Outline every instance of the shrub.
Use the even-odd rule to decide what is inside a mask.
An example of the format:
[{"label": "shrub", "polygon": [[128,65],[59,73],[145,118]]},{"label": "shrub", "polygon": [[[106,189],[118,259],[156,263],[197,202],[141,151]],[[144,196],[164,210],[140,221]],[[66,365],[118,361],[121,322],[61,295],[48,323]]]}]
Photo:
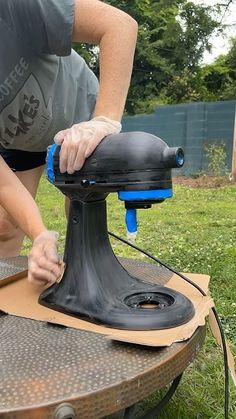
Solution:
[{"label": "shrub", "polygon": [[206,155],[206,156],[208,160],[208,169],[209,173],[207,174],[218,177],[223,176],[227,174],[227,160],[226,145],[225,141],[221,141],[223,142],[210,144],[205,147]]}]

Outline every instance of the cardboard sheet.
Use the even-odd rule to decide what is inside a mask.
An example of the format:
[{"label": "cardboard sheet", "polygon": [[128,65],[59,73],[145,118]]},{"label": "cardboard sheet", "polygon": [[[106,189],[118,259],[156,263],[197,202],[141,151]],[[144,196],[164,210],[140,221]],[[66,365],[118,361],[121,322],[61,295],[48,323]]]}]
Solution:
[{"label": "cardboard sheet", "polygon": [[6,277],[2,279],[0,279],[0,288],[6,285],[16,281],[20,279],[25,278],[27,275],[28,270],[23,270],[25,271],[19,272],[10,276]]},{"label": "cardboard sheet", "polygon": [[[184,325],[171,329],[159,331],[138,331],[114,329],[98,325],[73,317],[63,314],[37,304],[39,295],[43,289],[38,289],[29,284],[26,277],[15,282],[11,282],[0,289],[0,309],[8,314],[61,325],[87,331],[104,334],[110,339],[132,343],[151,346],[169,346],[174,342],[184,341],[192,336],[198,326],[204,325],[211,308],[214,304],[210,296],[203,297],[199,291],[176,275],[173,275],[171,279],[166,283],[166,286],[182,293],[188,297],[194,305],[195,309],[195,316],[191,321]],[[189,273],[187,276],[207,293],[208,292],[209,276]]]}]

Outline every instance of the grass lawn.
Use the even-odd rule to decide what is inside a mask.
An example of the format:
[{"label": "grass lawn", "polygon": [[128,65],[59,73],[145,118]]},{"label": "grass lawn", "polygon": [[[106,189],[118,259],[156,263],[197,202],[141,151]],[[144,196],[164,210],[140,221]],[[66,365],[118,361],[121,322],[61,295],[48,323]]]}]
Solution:
[{"label": "grass lawn", "polygon": [[[139,210],[139,231],[135,244],[156,256],[173,267],[183,272],[193,272],[211,275],[210,289],[232,350],[236,355],[236,187],[231,185],[215,188],[192,188],[182,185],[174,184],[175,197],[159,205],[154,205],[151,210]],[[186,370],[181,383],[174,397],[159,419],[223,419],[224,388],[223,359],[222,355],[209,331],[205,346],[193,364]],[[63,198],[60,193],[43,178],[40,185],[38,196],[38,201],[44,221],[49,229],[57,230],[60,234],[60,251],[63,251],[66,227],[63,208]],[[124,206],[117,198],[117,194],[111,194],[108,198],[108,218],[109,230],[125,238],[126,234],[124,220]],[[149,260],[126,246],[112,240],[115,253],[120,256]],[[236,419],[236,392],[231,384],[231,402],[230,419]],[[150,407],[158,401],[161,396],[159,393],[145,401],[144,407]],[[30,244],[26,239],[24,247],[24,254],[28,251]]]}]

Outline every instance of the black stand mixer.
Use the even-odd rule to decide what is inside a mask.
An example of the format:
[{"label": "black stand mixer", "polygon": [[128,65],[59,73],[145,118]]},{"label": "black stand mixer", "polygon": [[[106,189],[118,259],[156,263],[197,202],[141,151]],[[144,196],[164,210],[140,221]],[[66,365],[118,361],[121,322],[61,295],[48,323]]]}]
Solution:
[{"label": "black stand mixer", "polygon": [[59,158],[60,148],[55,145],[51,147],[48,156],[48,179],[71,200],[64,257],[66,267],[62,280],[44,291],[39,298],[39,303],[53,309],[97,323],[103,324],[109,327],[124,329],[141,330],[164,329],[178,326],[189,321],[194,316],[194,308],[190,300],[180,293],[165,287],[148,283],[130,275],[120,263],[113,251],[108,238],[106,208],[106,198],[110,192],[118,192],[121,200],[125,201],[127,212],[127,228],[132,232],[136,227],[136,208],[150,208],[152,204],[159,203],[172,196],[172,186],[171,169],[182,166],[184,162],[183,150],[179,148],[169,148],[166,143],[159,138],[143,132],[131,132],[105,137],[80,170],[72,174],[61,174],[59,168]]}]

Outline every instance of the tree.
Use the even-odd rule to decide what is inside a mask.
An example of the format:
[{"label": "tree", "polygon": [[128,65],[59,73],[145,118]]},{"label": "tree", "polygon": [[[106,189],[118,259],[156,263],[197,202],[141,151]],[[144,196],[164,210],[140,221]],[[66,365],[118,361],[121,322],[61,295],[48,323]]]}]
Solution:
[{"label": "tree", "polygon": [[[186,0],[134,0],[130,1],[124,0],[107,0],[108,3],[125,11],[135,18],[139,24],[139,32],[132,79],[130,90],[126,105],[126,112],[131,114],[149,111],[159,102],[177,103],[183,100],[198,100],[200,94],[196,94],[199,82],[198,78],[199,64],[206,49],[210,49],[209,38],[219,25],[217,20],[212,17],[210,7],[200,6]],[[94,71],[98,74],[98,63],[97,50],[89,44],[75,47],[81,55],[86,57]]]},{"label": "tree", "polygon": [[212,64],[208,65],[203,68],[203,80],[206,90],[206,100],[235,100],[236,94],[236,38],[231,38],[231,47],[229,51],[226,55],[222,55],[215,60]]}]

